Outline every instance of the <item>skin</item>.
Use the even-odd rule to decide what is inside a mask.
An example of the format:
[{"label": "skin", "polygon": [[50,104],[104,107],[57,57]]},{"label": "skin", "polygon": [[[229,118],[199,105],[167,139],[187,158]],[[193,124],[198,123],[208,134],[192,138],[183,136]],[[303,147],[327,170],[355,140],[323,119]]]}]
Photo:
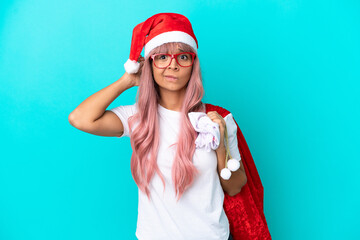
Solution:
[{"label": "skin", "polygon": [[[247,179],[243,163],[241,160],[240,167],[237,171],[231,173],[230,179],[226,180],[220,177],[219,179],[222,187],[224,191],[228,193],[231,197],[241,192],[242,187],[247,183]],[[223,117],[216,111],[211,111],[207,113],[207,114],[212,121],[219,124],[220,134],[220,142],[219,147],[215,150],[217,155],[218,163],[217,169],[219,176],[220,176],[221,171],[225,166],[226,152],[226,148],[224,143],[225,129],[226,123]]]},{"label": "skin", "polygon": [[[162,69],[156,68],[153,61],[152,66],[153,75],[155,82],[159,85],[159,89],[161,98],[160,101],[160,105],[170,110],[176,111],[180,111],[185,94],[186,90],[186,85],[190,79],[192,71],[193,66],[189,67],[183,67],[179,66],[174,58],[171,62],[167,68]],[[221,136],[220,137],[220,147],[224,147],[225,120],[222,117],[222,116],[215,111],[211,111],[207,113],[211,120],[219,124]],[[164,75],[170,75],[175,76],[179,79],[175,82],[171,82],[166,79]],[[169,54],[176,54],[181,52],[179,48],[177,51]]]},{"label": "skin", "polygon": [[[152,66],[154,80],[158,84],[159,88],[160,96],[160,100],[159,104],[164,107],[170,110],[176,111],[180,111],[185,94],[186,90],[186,85],[190,79],[192,71],[193,66],[189,67],[183,67],[179,66],[174,58],[171,62],[167,68],[162,69],[156,68],[153,61]],[[169,75],[176,76],[178,79],[174,82],[168,81],[165,77],[165,75]],[[182,52],[178,48],[177,51],[169,54],[176,54]]]},{"label": "skin", "polygon": [[[181,108],[186,90],[186,85],[190,79],[193,66],[189,67],[183,67],[179,66],[174,58],[167,68],[162,69],[156,68],[152,61],[152,69],[155,82],[159,85],[160,100],[159,104],[170,110],[177,111],[181,111]],[[226,123],[223,117],[216,111],[209,111],[207,114],[212,121],[219,124],[220,136],[220,144],[216,151],[218,162],[218,174],[225,166],[226,151],[224,141]],[[238,194],[247,181],[244,167],[241,162],[241,167],[237,171],[233,172],[231,177],[229,180],[225,180],[220,177],[222,188],[231,196]],[[175,82],[168,81],[165,77],[165,75],[170,75],[175,76],[179,79]],[[170,54],[181,53],[180,49],[177,49],[176,52]]]}]

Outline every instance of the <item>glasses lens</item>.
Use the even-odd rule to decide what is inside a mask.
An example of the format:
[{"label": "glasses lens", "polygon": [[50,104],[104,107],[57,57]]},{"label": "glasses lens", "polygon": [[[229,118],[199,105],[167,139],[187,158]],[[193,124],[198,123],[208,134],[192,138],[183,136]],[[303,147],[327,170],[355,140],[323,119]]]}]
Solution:
[{"label": "glasses lens", "polygon": [[187,67],[191,65],[192,63],[192,55],[188,53],[186,53],[178,55],[177,60],[180,65],[184,67]]},{"label": "glasses lens", "polygon": [[[168,66],[170,64],[171,58],[170,56],[163,54],[159,54],[154,57],[154,62],[156,66],[160,68],[164,68]],[[187,53],[184,53],[177,56],[177,61],[181,67],[188,67],[192,65],[193,59],[192,60],[193,56],[191,54]]]},{"label": "glasses lens", "polygon": [[170,56],[162,54],[161,54],[154,56],[154,62],[157,67],[162,68],[167,66],[168,65],[169,65],[171,58]]}]

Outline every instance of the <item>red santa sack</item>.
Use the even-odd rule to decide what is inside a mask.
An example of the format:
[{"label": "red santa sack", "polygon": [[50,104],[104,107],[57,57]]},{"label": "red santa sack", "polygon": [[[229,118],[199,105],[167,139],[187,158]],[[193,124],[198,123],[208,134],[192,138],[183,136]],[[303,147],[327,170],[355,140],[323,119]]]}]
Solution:
[{"label": "red santa sack", "polygon": [[[247,183],[242,187],[241,192],[233,196],[229,196],[225,191],[224,205],[224,210],[228,218],[230,225],[230,232],[234,240],[270,240],[271,236],[267,224],[263,210],[263,187],[257,170],[248,146],[242,133],[238,125],[235,120],[237,127],[237,135],[238,145],[241,156],[241,161],[244,167],[247,178]],[[206,104],[206,113],[210,111],[217,111],[223,118],[231,112],[221,107],[210,104]]]}]

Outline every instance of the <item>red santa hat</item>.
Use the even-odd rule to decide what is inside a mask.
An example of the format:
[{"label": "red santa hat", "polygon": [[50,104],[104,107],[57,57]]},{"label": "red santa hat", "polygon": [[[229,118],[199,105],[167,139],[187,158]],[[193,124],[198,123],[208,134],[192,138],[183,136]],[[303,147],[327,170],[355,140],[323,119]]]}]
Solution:
[{"label": "red santa hat", "polygon": [[159,13],[149,18],[145,21],[135,26],[132,37],[130,53],[130,56],[124,65],[125,71],[128,73],[137,73],[141,64],[137,61],[144,46],[145,48],[145,52],[144,57],[146,58],[151,50],[165,43],[172,42],[180,42],[188,44],[194,49],[195,53],[197,53],[198,43],[193,31],[190,21],[183,15],[175,13]]}]

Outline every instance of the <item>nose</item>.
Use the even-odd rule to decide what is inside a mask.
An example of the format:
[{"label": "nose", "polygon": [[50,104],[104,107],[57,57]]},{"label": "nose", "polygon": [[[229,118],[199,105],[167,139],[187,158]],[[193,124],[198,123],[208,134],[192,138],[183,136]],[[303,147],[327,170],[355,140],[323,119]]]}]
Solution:
[{"label": "nose", "polygon": [[177,63],[175,58],[173,57],[170,61],[170,65],[168,67],[174,68],[178,68],[179,67]]}]

